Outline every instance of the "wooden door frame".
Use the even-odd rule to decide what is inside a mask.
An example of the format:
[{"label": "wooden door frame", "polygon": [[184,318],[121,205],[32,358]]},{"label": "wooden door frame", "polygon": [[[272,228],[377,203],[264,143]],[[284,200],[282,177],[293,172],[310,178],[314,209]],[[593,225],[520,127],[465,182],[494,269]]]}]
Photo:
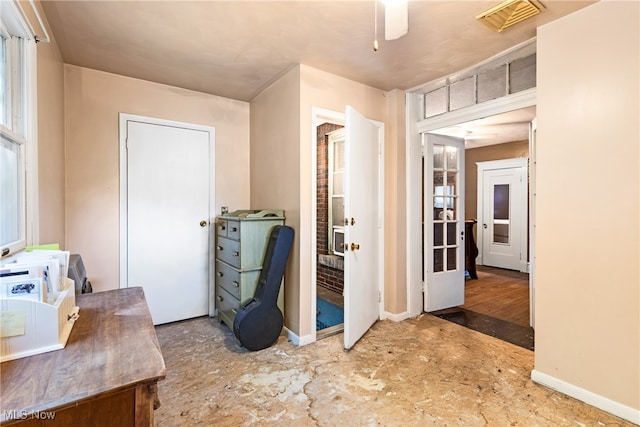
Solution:
[{"label": "wooden door frame", "polygon": [[119,187],[120,203],[119,212],[120,216],[119,241],[119,289],[128,287],[127,279],[128,275],[128,238],[128,175],[127,170],[128,166],[127,143],[127,122],[132,121],[147,124],[175,127],[199,131],[207,132],[209,136],[209,151],[211,155],[209,159],[209,210],[210,214],[209,223],[208,249],[209,255],[208,270],[208,304],[210,317],[215,315],[215,286],[213,278],[215,273],[214,250],[215,236],[213,224],[215,209],[215,127],[208,126],[123,113],[119,113]]},{"label": "wooden door frame", "polygon": [[[484,221],[484,204],[485,200],[484,187],[484,172],[494,170],[511,169],[524,168],[523,175],[523,179],[528,178],[528,158],[523,157],[521,158],[516,158],[478,162],[476,163],[477,167],[477,219],[478,223],[477,228],[477,239],[478,255],[476,260],[478,265],[484,265],[483,260],[483,249],[484,240],[481,228]],[[526,180],[523,184],[527,193],[522,200],[526,204],[518,207],[525,210],[520,213],[523,220],[518,231],[521,237],[520,246],[520,272],[529,272],[529,263],[526,256],[523,257],[522,254],[528,254],[528,249],[527,232],[529,223],[526,206],[528,199],[527,183]]]},{"label": "wooden door frame", "polygon": [[[290,334],[290,338],[299,345],[309,344],[317,341],[316,324],[316,301],[317,293],[316,289],[317,273],[317,233],[316,229],[317,215],[317,128],[324,123],[331,123],[345,126],[345,111],[339,112],[317,107],[312,107],[311,146],[310,166],[311,176],[310,182],[311,208],[311,233],[310,244],[311,264],[309,280],[310,286],[310,314],[309,318],[310,334],[304,337],[295,337]],[[384,123],[369,119],[379,127],[378,203],[380,227],[378,231],[378,251],[380,262],[375,266],[378,270],[379,312],[379,320],[383,320],[385,316],[384,307],[384,152],[384,140],[385,130]]]},{"label": "wooden door frame", "polygon": [[[518,109],[536,105],[536,89],[533,88],[451,112],[442,114],[428,119],[424,119],[424,93],[407,93],[406,102],[406,186],[407,190],[406,207],[407,241],[406,251],[407,255],[407,311],[404,317],[415,317],[423,312],[422,250],[421,213],[420,203],[422,199],[421,162],[422,155],[421,144],[421,134],[449,126],[453,126],[465,122]],[[530,217],[529,222],[530,228],[534,223]]]}]

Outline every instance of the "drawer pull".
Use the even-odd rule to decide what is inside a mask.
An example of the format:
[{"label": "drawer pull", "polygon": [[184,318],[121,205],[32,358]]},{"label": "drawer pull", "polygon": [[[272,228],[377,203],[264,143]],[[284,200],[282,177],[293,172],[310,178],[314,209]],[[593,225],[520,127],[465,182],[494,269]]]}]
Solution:
[{"label": "drawer pull", "polygon": [[217,246],[217,250],[222,251],[223,249],[223,247],[221,246]]},{"label": "drawer pull", "polygon": [[232,227],[231,230],[233,232],[237,232],[237,227]]},{"label": "drawer pull", "polygon": [[218,272],[216,273],[218,277],[223,277],[224,274],[222,272]]},{"label": "drawer pull", "polygon": [[218,301],[222,302],[224,299],[222,296],[217,296]]},{"label": "drawer pull", "polygon": [[233,256],[237,257],[239,256],[239,252],[238,251],[234,251],[232,252]]},{"label": "drawer pull", "polygon": [[239,283],[236,281],[234,281],[232,282],[235,287],[239,287]]},{"label": "drawer pull", "polygon": [[231,310],[234,315],[237,315],[238,311],[237,309],[233,309]]},{"label": "drawer pull", "polygon": [[219,226],[220,230],[224,230],[227,228],[223,225],[221,225]]}]

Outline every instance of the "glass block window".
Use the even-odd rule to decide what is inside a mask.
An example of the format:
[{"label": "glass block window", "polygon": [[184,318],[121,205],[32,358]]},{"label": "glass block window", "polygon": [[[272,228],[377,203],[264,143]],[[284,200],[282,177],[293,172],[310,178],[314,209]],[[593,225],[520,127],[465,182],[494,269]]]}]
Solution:
[{"label": "glass block window", "polygon": [[525,90],[536,87],[536,53],[497,65],[492,68],[479,70],[474,74],[452,80],[440,87],[425,93],[424,98],[424,118],[430,118],[447,112],[454,111],[469,106],[485,102]]},{"label": "glass block window", "polygon": [[510,89],[509,93],[516,93],[531,88],[536,87],[536,55],[534,54],[527,57],[513,61],[509,67],[509,75]]}]

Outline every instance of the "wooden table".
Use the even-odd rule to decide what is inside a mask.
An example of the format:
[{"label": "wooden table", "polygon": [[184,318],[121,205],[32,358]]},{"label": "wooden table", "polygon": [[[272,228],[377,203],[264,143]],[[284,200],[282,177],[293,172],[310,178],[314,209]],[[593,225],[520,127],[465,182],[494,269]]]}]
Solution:
[{"label": "wooden table", "polygon": [[166,371],[164,361],[142,288],[137,287],[77,296],[76,302],[80,309],[80,318],[75,322],[65,349],[0,363],[0,420],[2,426],[17,424],[24,426],[152,426],[154,405],[158,406],[157,381],[165,378]]}]

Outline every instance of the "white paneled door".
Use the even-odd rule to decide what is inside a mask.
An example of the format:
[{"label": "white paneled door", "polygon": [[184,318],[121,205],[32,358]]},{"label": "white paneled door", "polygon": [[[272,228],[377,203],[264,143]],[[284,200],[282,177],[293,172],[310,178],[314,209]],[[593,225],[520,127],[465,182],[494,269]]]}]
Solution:
[{"label": "white paneled door", "polygon": [[350,350],[378,319],[380,314],[380,280],[383,270],[381,251],[382,245],[381,203],[379,191],[381,187],[381,127],[367,119],[351,107],[346,107],[345,126],[345,172],[344,181],[345,243],[344,254],[345,276],[344,301],[345,307],[344,316],[344,348]]},{"label": "white paneled door", "polygon": [[126,215],[124,219],[126,230],[126,274],[124,287],[143,286],[154,324],[160,324],[209,314],[210,246],[210,227],[211,217],[210,202],[212,197],[213,129],[204,127],[191,128],[187,125],[127,120],[125,129],[126,133]]}]

